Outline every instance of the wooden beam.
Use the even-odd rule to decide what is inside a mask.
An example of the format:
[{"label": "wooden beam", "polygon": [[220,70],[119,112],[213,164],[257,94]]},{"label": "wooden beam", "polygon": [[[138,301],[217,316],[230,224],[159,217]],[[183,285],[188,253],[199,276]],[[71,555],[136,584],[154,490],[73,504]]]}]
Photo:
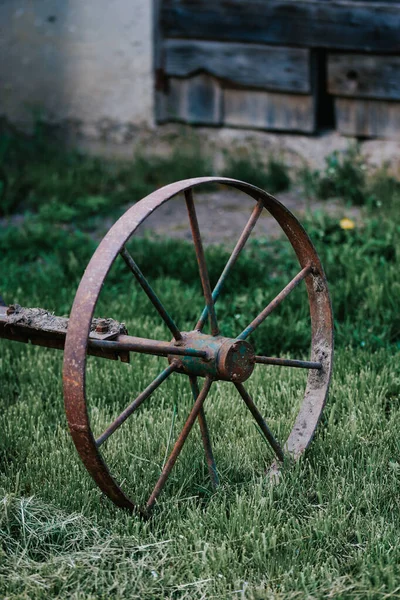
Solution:
[{"label": "wooden beam", "polygon": [[306,49],[299,49],[284,47],[224,42],[180,40],[169,39],[164,42],[165,64],[165,71],[168,76],[185,77],[201,72],[205,72],[223,80],[244,86],[267,90],[301,93],[310,93],[311,89],[310,78],[310,51]]},{"label": "wooden beam", "polygon": [[386,139],[400,140],[400,103],[396,102],[387,102],[379,100],[336,98],[335,103],[336,120],[337,130],[344,135],[368,137],[376,137]]},{"label": "wooden beam", "polygon": [[400,52],[400,16],[399,3],[339,0],[163,0],[161,11],[161,22],[164,35],[171,38],[176,38],[275,44],[307,47],[330,48],[342,50],[367,51],[379,53],[393,53]]},{"label": "wooden beam", "polygon": [[293,131],[312,133],[315,131],[315,100],[312,96],[254,91],[248,91],[232,89],[224,89],[224,125],[270,130]]},{"label": "wooden beam", "polygon": [[332,95],[377,99],[400,100],[400,56],[372,55],[338,54],[330,54],[328,58],[328,90]]},{"label": "wooden beam", "polygon": [[178,121],[192,124],[213,125],[217,125],[221,124],[222,90],[217,80],[205,74],[201,74],[185,79],[169,78],[167,86],[168,90],[161,100],[162,106],[160,110],[161,116],[161,121]]}]

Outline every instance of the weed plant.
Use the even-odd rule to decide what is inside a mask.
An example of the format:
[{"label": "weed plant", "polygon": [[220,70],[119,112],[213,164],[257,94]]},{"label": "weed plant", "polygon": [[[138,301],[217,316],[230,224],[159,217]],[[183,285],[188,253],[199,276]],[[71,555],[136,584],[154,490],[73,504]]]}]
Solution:
[{"label": "weed plant", "polygon": [[257,152],[253,152],[250,156],[227,156],[225,169],[223,175],[229,177],[241,180],[259,187],[268,191],[273,194],[287,190],[290,186],[290,179],[287,167],[280,159],[270,157],[266,165]]},{"label": "weed plant", "polygon": [[[368,205],[373,198],[373,189],[370,189],[367,173],[367,165],[358,145],[350,145],[347,150],[343,152],[335,151],[326,157],[326,165],[324,171],[312,170],[306,167],[300,171],[300,178],[306,195],[318,198],[324,200],[334,197],[339,198],[351,205]],[[386,173],[383,179],[388,179]]]}]

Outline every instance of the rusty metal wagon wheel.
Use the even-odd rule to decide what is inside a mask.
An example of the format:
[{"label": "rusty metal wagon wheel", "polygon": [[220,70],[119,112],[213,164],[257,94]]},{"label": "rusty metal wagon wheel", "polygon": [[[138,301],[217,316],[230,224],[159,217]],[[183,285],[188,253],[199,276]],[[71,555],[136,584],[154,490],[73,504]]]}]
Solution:
[{"label": "rusty metal wagon wheel", "polygon": [[[78,288],[72,309],[66,338],[63,376],[66,415],[73,440],[84,465],[103,492],[118,506],[133,509],[138,508],[113,478],[100,452],[100,447],[158,386],[174,372],[188,376],[195,401],[193,407],[144,509],[146,513],[153,507],[177,459],[194,422],[198,419],[210,474],[213,484],[219,483],[212,451],[203,404],[214,380],[230,381],[236,388],[276,455],[275,471],[286,457],[297,460],[311,441],[325,403],[331,374],[333,353],[333,324],[330,300],[325,276],[318,256],[309,238],[297,220],[282,204],[269,194],[251,185],[232,179],[212,177],[204,177],[176,182],[159,189],[130,208],[115,224],[104,238],[91,259]],[[121,335],[117,341],[96,342],[109,351],[113,349],[154,354],[167,357],[168,365],[156,378],[113,422],[96,440],[90,426],[86,400],[85,380],[88,339],[94,310],[106,276],[117,256],[121,256],[157,310],[173,336],[173,342],[162,342],[130,337],[128,346]],[[181,192],[185,194],[187,208],[206,306],[193,331],[181,332],[127,250],[125,245],[143,221],[155,210]],[[233,339],[225,337],[220,332],[215,309],[215,305],[226,279],[264,208],[275,218],[293,247],[300,265],[298,273],[246,328]],[[224,184],[244,192],[253,206],[249,219],[213,291],[211,290],[195,208],[193,189],[205,183]],[[256,364],[276,365],[308,369],[308,378],[303,401],[287,441],[283,444],[277,441],[243,384],[251,375]],[[274,358],[256,355],[248,339],[251,334],[303,279],[305,280],[311,317],[311,355],[309,361]],[[208,318],[210,323],[211,336],[201,332]],[[204,384],[199,392],[198,377],[204,377]]]}]

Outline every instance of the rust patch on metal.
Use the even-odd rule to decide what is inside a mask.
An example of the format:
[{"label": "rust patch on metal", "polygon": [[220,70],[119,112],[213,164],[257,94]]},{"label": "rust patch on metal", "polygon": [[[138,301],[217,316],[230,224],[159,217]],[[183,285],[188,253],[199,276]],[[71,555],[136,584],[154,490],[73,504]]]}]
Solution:
[{"label": "rust patch on metal", "polygon": [[[195,330],[190,332],[182,332],[181,348],[190,348],[205,352],[205,357],[184,356],[177,360],[177,371],[195,377],[210,377],[215,380],[219,379],[234,382],[244,382],[251,376],[255,365],[255,356],[254,351],[249,343],[243,340],[228,338],[220,335],[216,336],[207,335]],[[170,355],[169,361],[175,360],[174,356]]]}]

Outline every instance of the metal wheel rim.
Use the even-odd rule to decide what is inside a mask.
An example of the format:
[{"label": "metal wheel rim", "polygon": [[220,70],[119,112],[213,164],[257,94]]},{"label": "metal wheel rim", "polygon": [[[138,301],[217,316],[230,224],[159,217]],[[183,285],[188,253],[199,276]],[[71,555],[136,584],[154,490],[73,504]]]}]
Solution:
[{"label": "metal wheel rim", "polygon": [[323,366],[322,371],[309,371],[304,398],[285,446],[286,450],[296,461],[311,442],[326,400],[332,370],[333,348],[333,320],[330,299],[325,274],[314,246],[303,228],[291,212],[275,198],[259,188],[238,180],[216,177],[203,177],[180,181],[159,189],[132,206],[114,225],[102,240],[92,257],[81,280],[72,306],[64,353],[63,380],[65,410],[71,435],[77,450],[86,468],[101,490],[118,506],[132,510],[138,508],[119,486],[111,474],[97,447],[90,425],[86,399],[86,365],[87,347],[90,325],[98,298],[105,279],[116,257],[139,226],[153,211],[178,194],[207,183],[219,183],[238,189],[257,201],[261,200],[264,206],[279,224],[294,249],[301,267],[312,264],[312,271],[305,279],[308,295],[311,319],[311,360],[319,360]]}]

